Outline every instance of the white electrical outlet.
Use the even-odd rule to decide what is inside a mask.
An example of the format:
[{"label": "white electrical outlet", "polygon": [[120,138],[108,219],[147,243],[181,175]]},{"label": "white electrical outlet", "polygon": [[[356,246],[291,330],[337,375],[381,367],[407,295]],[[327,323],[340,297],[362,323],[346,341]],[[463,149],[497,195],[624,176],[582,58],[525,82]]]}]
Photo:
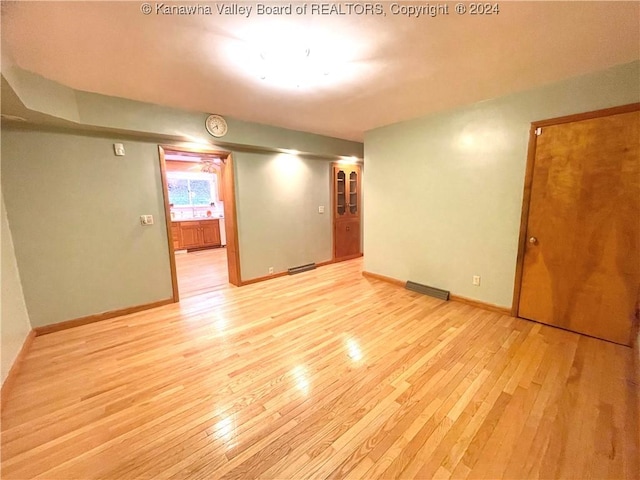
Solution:
[{"label": "white electrical outlet", "polygon": [[269,274],[273,274],[274,273],[274,269],[273,267],[269,267],[268,272]]},{"label": "white electrical outlet", "polygon": [[478,275],[474,275],[472,281],[473,285],[476,286],[480,286],[481,281],[481,277]]},{"label": "white electrical outlet", "polygon": [[140,218],[140,224],[144,226],[153,225],[154,223],[153,215],[141,215]]},{"label": "white electrical outlet", "polygon": [[323,206],[319,206],[318,208],[318,212],[319,214],[323,214],[325,211],[325,207]]}]

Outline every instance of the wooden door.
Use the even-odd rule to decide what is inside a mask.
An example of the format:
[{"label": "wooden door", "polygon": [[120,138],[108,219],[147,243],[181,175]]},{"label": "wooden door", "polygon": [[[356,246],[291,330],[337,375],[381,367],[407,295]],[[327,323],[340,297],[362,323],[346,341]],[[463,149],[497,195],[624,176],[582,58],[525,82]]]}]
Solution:
[{"label": "wooden door", "polygon": [[208,220],[200,222],[202,231],[202,240],[204,246],[221,246],[221,241],[219,224],[219,220]]},{"label": "wooden door", "polygon": [[536,140],[518,312],[519,316],[622,344],[631,345],[632,323],[639,291],[640,273],[640,112],[634,111],[544,127]]}]

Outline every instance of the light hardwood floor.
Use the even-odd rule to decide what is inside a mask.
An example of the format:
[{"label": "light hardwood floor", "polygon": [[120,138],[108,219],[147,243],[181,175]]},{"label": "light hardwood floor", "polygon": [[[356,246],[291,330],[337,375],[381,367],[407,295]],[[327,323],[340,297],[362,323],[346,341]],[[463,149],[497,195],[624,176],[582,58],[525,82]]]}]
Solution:
[{"label": "light hardwood floor", "polygon": [[638,449],[631,349],[453,302],[444,302],[361,276],[361,259],[239,288],[229,287],[149,311],[36,337],[2,415],[2,477],[7,479],[136,478],[281,478],[494,478],[638,478]]},{"label": "light hardwood floor", "polygon": [[197,295],[211,291],[221,287],[226,287],[228,280],[227,255],[226,248],[215,248],[185,253],[179,253],[175,255],[176,261],[176,268],[180,298],[185,298],[190,296]]}]

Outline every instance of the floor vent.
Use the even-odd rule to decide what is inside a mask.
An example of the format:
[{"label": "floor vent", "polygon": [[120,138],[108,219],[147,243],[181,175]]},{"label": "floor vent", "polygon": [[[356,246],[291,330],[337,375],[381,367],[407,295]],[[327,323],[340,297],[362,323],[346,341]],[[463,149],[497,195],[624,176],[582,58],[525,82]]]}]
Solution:
[{"label": "floor vent", "polygon": [[316,268],[316,264],[315,263],[311,263],[309,264],[293,267],[288,269],[288,274],[291,275],[307,271],[312,270]]},{"label": "floor vent", "polygon": [[448,291],[424,285],[409,281],[407,281],[405,287],[406,289],[437,298],[443,300],[449,300],[450,291]]}]

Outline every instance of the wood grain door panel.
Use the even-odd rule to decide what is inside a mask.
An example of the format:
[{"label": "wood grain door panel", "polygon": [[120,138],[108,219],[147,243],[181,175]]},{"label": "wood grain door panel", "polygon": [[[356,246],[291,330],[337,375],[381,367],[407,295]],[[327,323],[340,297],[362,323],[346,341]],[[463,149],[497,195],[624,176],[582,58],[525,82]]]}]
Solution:
[{"label": "wood grain door panel", "polygon": [[544,127],[537,139],[534,163],[518,313],[519,316],[623,344],[630,345],[632,323],[640,280],[640,111]]},{"label": "wood grain door panel", "polygon": [[221,245],[221,241],[219,224],[219,220],[210,220],[201,222],[202,241],[204,246],[217,246]]},{"label": "wood grain door panel", "polygon": [[173,246],[176,250],[181,248],[180,231],[179,225],[177,224],[172,223],[171,226],[171,234],[172,238]]},{"label": "wood grain door panel", "polygon": [[337,222],[335,224],[335,258],[351,257],[360,254],[360,222],[357,218],[356,220],[348,220]]},{"label": "wood grain door panel", "polygon": [[201,245],[201,238],[200,227],[199,222],[181,222],[180,226],[182,243],[181,247],[186,249],[190,248],[195,248]]}]

